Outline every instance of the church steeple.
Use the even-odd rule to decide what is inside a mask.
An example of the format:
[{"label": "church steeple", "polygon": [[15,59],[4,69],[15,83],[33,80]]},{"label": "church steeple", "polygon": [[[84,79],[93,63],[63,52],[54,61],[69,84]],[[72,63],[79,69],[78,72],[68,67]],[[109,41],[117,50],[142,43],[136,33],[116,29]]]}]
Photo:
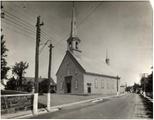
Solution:
[{"label": "church steeple", "polygon": [[76,22],[75,14],[75,10],[74,1],[73,4],[72,11],[72,15],[71,28],[71,37],[77,37],[77,33]]},{"label": "church steeple", "polygon": [[76,54],[77,52],[77,54],[81,52],[79,49],[79,46],[80,40],[77,36],[77,27],[76,29],[77,26],[75,12],[75,6],[73,1],[72,10],[72,15],[71,19],[72,17],[71,22],[71,31],[70,36],[67,41],[67,50],[74,54]]}]

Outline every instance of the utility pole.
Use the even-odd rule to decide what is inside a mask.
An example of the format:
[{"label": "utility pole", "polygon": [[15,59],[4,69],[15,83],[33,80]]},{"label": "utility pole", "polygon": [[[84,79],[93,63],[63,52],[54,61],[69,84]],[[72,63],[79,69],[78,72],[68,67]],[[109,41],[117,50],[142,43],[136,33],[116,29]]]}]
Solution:
[{"label": "utility pole", "polygon": [[34,84],[35,90],[33,104],[33,114],[36,115],[38,114],[38,84],[39,70],[39,51],[40,37],[41,29],[39,28],[43,25],[43,21],[41,24],[40,21],[40,16],[37,17],[36,32],[36,49],[35,53],[36,51],[35,56],[35,83]]},{"label": "utility pole", "polygon": [[50,103],[50,88],[51,80],[50,82],[51,78],[51,71],[52,57],[52,50],[54,47],[50,42],[49,49],[49,60],[48,73],[48,83],[49,81],[48,88],[47,101],[47,108],[49,112],[50,110],[50,106],[51,108]]},{"label": "utility pole", "polygon": [[117,77],[117,96],[118,96],[120,91],[119,90],[119,81],[120,77],[118,75]]}]

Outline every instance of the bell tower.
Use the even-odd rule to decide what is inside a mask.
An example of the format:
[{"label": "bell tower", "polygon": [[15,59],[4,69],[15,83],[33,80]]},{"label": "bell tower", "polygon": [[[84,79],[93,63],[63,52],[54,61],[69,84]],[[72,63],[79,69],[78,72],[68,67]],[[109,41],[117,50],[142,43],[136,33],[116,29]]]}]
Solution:
[{"label": "bell tower", "polygon": [[75,55],[79,55],[80,52],[81,54],[81,50],[79,49],[79,45],[81,41],[77,36],[76,20],[75,15],[75,8],[74,3],[73,1],[72,14],[71,27],[71,31],[70,36],[67,41],[67,50],[74,54]]}]

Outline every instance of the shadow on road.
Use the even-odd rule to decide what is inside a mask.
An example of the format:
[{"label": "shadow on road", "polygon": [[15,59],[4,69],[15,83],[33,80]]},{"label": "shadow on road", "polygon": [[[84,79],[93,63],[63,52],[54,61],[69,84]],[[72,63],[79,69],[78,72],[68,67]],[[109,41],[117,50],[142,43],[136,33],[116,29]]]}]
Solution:
[{"label": "shadow on road", "polygon": [[150,118],[153,118],[153,103],[149,100],[146,98],[144,98],[141,94],[140,96],[141,98],[144,106],[145,108],[146,115]]}]

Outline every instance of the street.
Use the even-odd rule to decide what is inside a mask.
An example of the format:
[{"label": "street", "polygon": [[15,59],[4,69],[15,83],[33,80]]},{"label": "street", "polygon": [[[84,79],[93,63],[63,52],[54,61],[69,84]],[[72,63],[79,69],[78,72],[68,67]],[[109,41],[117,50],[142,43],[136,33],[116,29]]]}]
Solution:
[{"label": "street", "polygon": [[[126,95],[114,98],[104,100],[100,102],[74,106],[66,108],[64,108],[61,110],[56,112],[43,114],[38,116],[32,117],[32,119],[128,119],[132,118],[136,119],[143,118],[147,118],[152,117],[152,115],[151,111],[148,110],[145,105],[145,100],[137,94],[126,94]],[[150,105],[149,103],[148,105]],[[152,103],[151,104],[152,106]]]}]

